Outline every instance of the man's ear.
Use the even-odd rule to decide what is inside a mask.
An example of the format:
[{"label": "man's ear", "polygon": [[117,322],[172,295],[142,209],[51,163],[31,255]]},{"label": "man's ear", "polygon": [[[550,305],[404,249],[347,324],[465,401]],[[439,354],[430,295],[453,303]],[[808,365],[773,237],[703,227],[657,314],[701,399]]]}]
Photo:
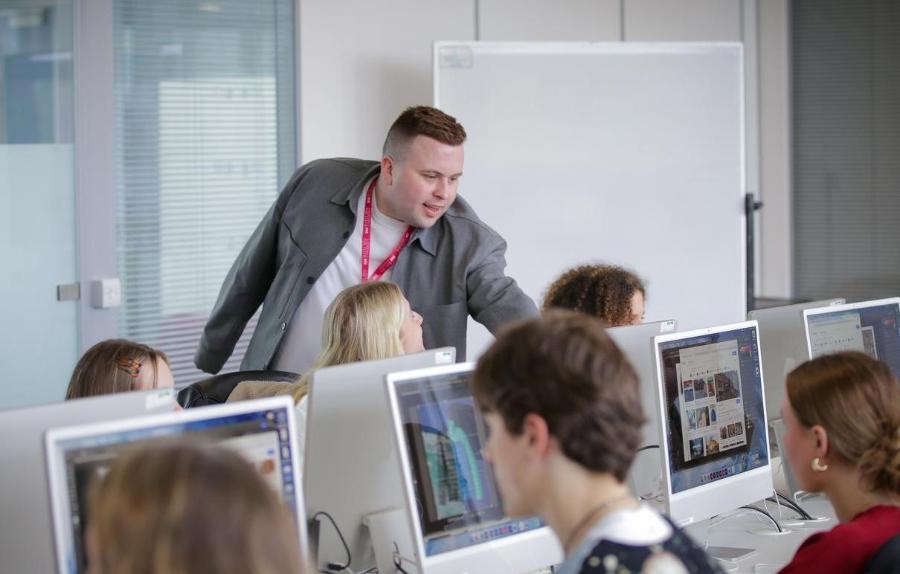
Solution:
[{"label": "man's ear", "polygon": [[546,420],[536,413],[528,413],[523,420],[523,438],[527,441],[529,453],[537,457],[542,458],[547,454],[550,444],[550,435],[548,426]]},{"label": "man's ear", "polygon": [[389,186],[393,185],[394,171],[396,165],[393,159],[390,155],[384,155],[381,160],[381,168],[380,177],[384,183],[384,184]]}]

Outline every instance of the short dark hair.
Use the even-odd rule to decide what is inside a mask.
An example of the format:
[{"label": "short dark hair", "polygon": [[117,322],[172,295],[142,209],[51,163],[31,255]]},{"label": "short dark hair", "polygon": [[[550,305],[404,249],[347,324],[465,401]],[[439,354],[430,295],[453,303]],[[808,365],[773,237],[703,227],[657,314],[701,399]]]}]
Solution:
[{"label": "short dark hair", "polygon": [[557,310],[546,312],[539,318],[511,325],[501,331],[495,342],[478,360],[472,381],[473,395],[483,411],[499,413],[509,433],[521,434],[525,416],[533,412],[545,419],[551,435],[557,439],[565,456],[591,471],[612,473],[620,482],[624,480],[642,438],[642,426],[645,421],[640,399],[638,377],[622,352],[607,334],[600,320],[577,312]]},{"label": "short dark hair", "polygon": [[543,309],[558,308],[574,310],[600,318],[610,326],[629,325],[631,318],[631,300],[635,292],[639,292],[646,297],[646,290],[643,282],[637,275],[622,267],[614,265],[583,265],[572,268],[564,273],[549,287],[543,303]]},{"label": "short dark hair", "polygon": [[436,108],[428,106],[415,106],[405,109],[393,123],[388,131],[383,148],[383,155],[389,155],[396,156],[411,140],[420,135],[432,138],[444,144],[454,146],[462,145],[466,139],[466,133],[462,125],[453,117]]}]

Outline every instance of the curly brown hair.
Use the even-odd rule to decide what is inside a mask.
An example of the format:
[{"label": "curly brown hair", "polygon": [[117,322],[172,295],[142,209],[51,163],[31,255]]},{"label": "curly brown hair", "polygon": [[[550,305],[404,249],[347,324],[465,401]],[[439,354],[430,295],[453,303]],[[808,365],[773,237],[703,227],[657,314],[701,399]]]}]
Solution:
[{"label": "curly brown hair", "polygon": [[627,325],[632,323],[631,301],[636,291],[646,298],[646,291],[644,283],[638,276],[622,267],[614,265],[581,265],[566,271],[549,287],[543,303],[543,309],[561,308],[581,312],[599,318],[611,326]]},{"label": "curly brown hair", "polygon": [[514,435],[521,435],[526,414],[535,413],[546,421],[550,434],[557,439],[566,457],[593,472],[611,474],[623,482],[642,438],[642,426],[646,421],[640,399],[638,376],[625,356],[608,335],[601,321],[586,314],[563,310],[551,310],[538,318],[510,325],[502,329],[494,343],[478,360],[471,382],[473,395],[482,411],[499,413],[507,430]]}]

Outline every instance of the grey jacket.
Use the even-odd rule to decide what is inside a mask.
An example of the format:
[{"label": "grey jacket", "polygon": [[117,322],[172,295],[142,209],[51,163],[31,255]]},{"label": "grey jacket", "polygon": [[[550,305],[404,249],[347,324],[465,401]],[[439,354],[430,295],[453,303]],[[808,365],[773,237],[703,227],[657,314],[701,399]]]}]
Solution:
[{"label": "grey jacket", "polygon": [[[357,202],[365,182],[380,170],[377,162],[342,158],[312,161],[297,170],[243,248],[226,277],[195,354],[195,363],[201,370],[216,374],[230,356],[248,321],[262,303],[263,308],[240,369],[245,370],[268,369],[293,314],[314,283],[341,250],[355,227]],[[469,314],[493,333],[502,323],[537,315],[535,304],[504,272],[506,243],[497,233],[482,222],[463,199],[459,196],[443,217],[430,229],[417,229],[391,271],[391,279],[402,288],[412,307],[424,316],[423,335],[425,347],[456,346],[458,357],[465,358],[467,318]]]}]

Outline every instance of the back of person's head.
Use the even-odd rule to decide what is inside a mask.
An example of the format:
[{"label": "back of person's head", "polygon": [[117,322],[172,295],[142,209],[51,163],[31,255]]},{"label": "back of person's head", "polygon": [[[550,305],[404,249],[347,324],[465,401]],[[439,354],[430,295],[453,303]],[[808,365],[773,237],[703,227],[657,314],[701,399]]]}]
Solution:
[{"label": "back of person's head", "polygon": [[900,385],[886,364],[860,352],[841,352],[821,356],[802,364],[788,374],[786,381],[786,395],[799,423],[808,428],[818,425],[825,429],[828,439],[828,455],[843,464],[859,470],[861,486],[864,490],[895,496],[900,495]]},{"label": "back of person's head", "polygon": [[90,396],[103,395],[144,389],[172,387],[172,379],[167,356],[162,352],[143,344],[121,339],[110,339],[95,344],[80,358],[73,371],[65,396],[66,400]]},{"label": "back of person's head", "polygon": [[92,486],[88,518],[88,557],[92,574],[240,574],[281,574],[303,572],[296,528],[289,510],[253,467],[236,453],[219,446],[167,442],[135,450],[116,461],[106,476]]},{"label": "back of person's head", "polygon": [[[543,305],[543,309],[561,308],[580,312],[600,318],[610,326],[618,326],[640,323],[643,318],[643,300],[646,296],[646,290],[643,282],[638,276],[622,267],[611,265],[583,265],[571,269],[562,274],[548,289]],[[642,299],[640,307],[635,314],[632,303],[635,293],[639,293]]]},{"label": "back of person's head", "polygon": [[473,394],[482,410],[499,413],[511,435],[521,435],[526,414],[534,413],[545,419],[550,435],[557,440],[564,455],[589,471],[610,474],[623,482],[642,438],[641,426],[645,421],[640,399],[637,375],[625,356],[606,333],[601,321],[587,315],[563,310],[547,311],[539,318],[512,325],[502,330],[494,343],[478,360],[472,382]]},{"label": "back of person's head", "polygon": [[418,136],[426,136],[446,145],[455,146],[462,145],[466,139],[466,133],[462,125],[453,117],[436,108],[428,106],[415,106],[405,109],[394,122],[388,131],[383,148],[383,155],[392,157],[396,160],[402,159],[406,149],[411,140]]},{"label": "back of person's head", "polygon": [[405,297],[398,285],[388,282],[372,281],[349,287],[340,292],[325,311],[322,330],[322,349],[311,368],[290,391],[296,402],[307,394],[311,374],[319,368],[356,362],[389,358],[402,355],[405,351],[401,335],[401,328],[406,317]]}]

